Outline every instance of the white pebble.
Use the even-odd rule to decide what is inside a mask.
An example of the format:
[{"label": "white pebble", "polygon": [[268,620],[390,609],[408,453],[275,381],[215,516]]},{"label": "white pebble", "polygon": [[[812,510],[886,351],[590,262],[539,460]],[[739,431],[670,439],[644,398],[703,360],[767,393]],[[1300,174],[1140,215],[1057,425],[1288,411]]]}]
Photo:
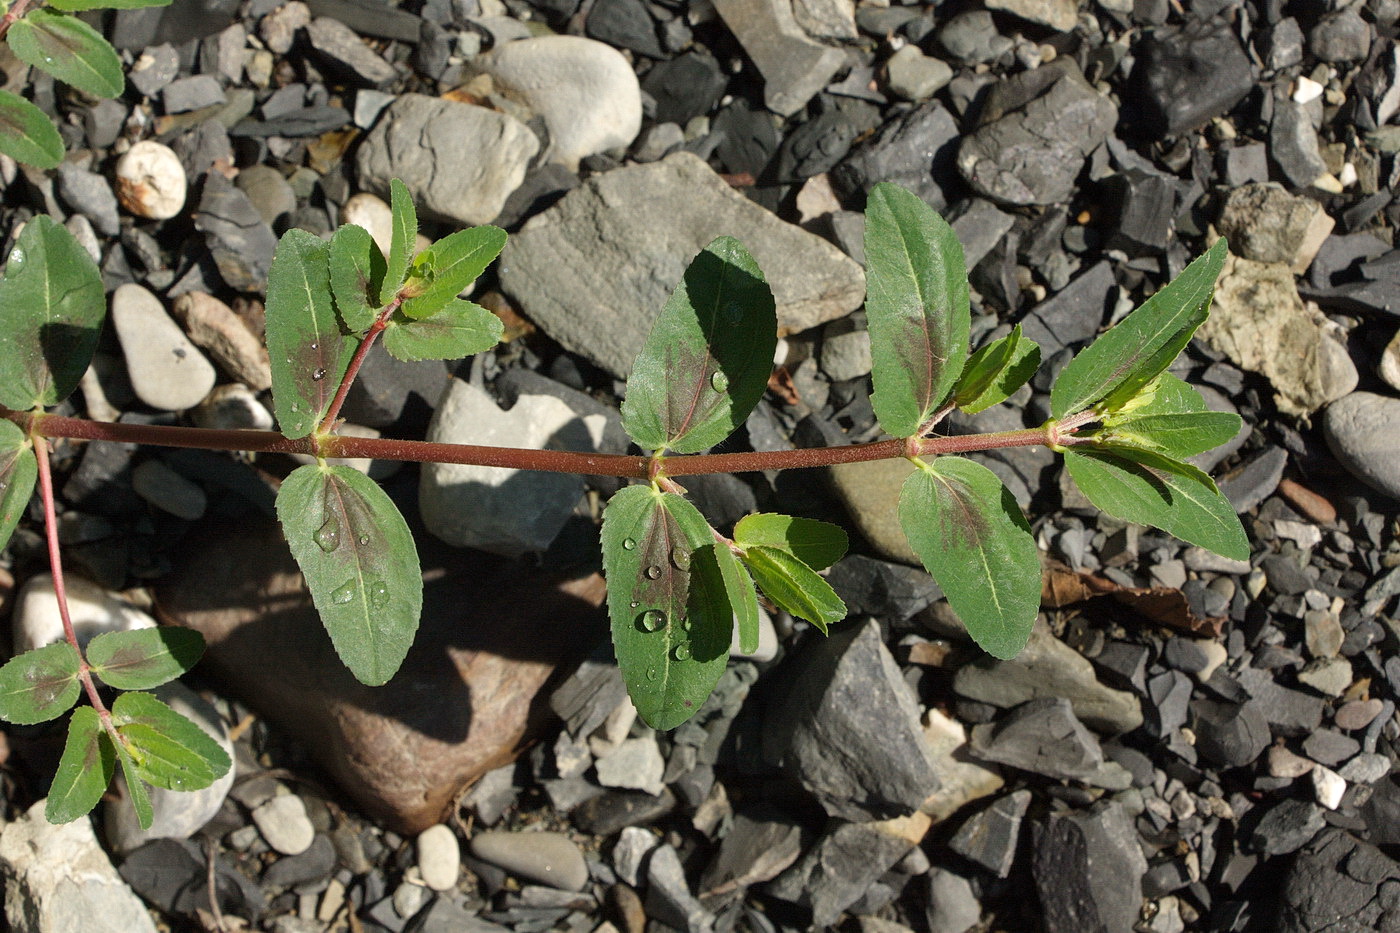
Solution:
[{"label": "white pebble", "polygon": [[1321,765],[1316,765],[1312,772],[1315,795],[1318,804],[1329,810],[1336,810],[1341,802],[1347,786],[1345,780],[1334,771]]},{"label": "white pebble", "polygon": [[438,824],[423,831],[417,838],[417,864],[424,883],[433,890],[444,891],[453,888],[457,883],[460,867],[460,850],[456,836],[446,825]]},{"label": "white pebble", "polygon": [[293,794],[282,794],[272,798],[252,811],[252,819],[268,845],[283,855],[297,855],[307,850],[314,840],[315,831],[301,799]]},{"label": "white pebble", "polygon": [[1305,76],[1299,76],[1296,80],[1292,97],[1295,102],[1302,104],[1308,103],[1322,95],[1324,89],[1323,85]]},{"label": "white pebble", "polygon": [[140,400],[154,408],[170,411],[189,409],[200,403],[213,388],[217,375],[211,363],[189,339],[167,312],[158,298],[140,285],[129,283],[117,288],[111,299],[111,316],[126,362],[133,389]]},{"label": "white pebble", "polygon": [[136,143],[116,163],[116,191],[118,199],[124,208],[136,215],[153,219],[168,219],[179,213],[185,203],[187,188],[186,174],[178,156],[168,147],[151,139]]},{"label": "white pebble", "polygon": [[[119,600],[94,583],[77,576],[66,574],[64,580],[70,616],[79,642],[84,645],[99,634],[155,627],[156,623],[149,615]],[[18,653],[63,640],[64,633],[50,574],[38,574],[27,581],[16,598],[12,623],[14,647]]]}]

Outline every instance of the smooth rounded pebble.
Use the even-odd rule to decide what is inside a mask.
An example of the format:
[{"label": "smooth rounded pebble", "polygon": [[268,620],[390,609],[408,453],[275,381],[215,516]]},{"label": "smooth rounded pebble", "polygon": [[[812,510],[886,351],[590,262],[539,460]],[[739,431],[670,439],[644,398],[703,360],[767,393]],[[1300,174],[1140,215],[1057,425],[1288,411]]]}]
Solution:
[{"label": "smooth rounded pebble", "polygon": [[563,834],[554,832],[517,832],[492,831],[476,835],[471,841],[471,851],[473,855],[524,879],[538,882],[561,890],[580,891],[588,881],[588,870],[582,854],[576,845]]},{"label": "smooth rounded pebble", "polygon": [[192,521],[202,517],[207,506],[207,497],[203,489],[197,484],[176,472],[159,459],[145,460],[134,469],[132,476],[133,487],[138,494],[154,506],[180,518]]},{"label": "smooth rounded pebble", "polygon": [[1376,490],[1394,498],[1400,498],[1400,458],[1396,457],[1396,438],[1400,436],[1400,399],[1367,392],[1354,392],[1331,405],[1326,411],[1324,421],[1324,434],[1333,453],[1346,469]]},{"label": "smooth rounded pebble", "polygon": [[117,198],[125,209],[138,216],[159,220],[174,217],[184,206],[187,190],[187,180],[184,168],[174,150],[150,139],[136,143],[118,161],[115,168]]},{"label": "smooth rounded pebble", "polygon": [[457,883],[461,860],[457,837],[446,825],[438,824],[423,831],[417,838],[417,863],[423,882],[430,888],[437,891],[444,891],[453,888]]},{"label": "smooth rounded pebble", "polygon": [[140,400],[153,408],[172,411],[189,409],[201,402],[214,386],[216,375],[214,367],[168,314],[157,297],[140,285],[129,283],[118,287],[111,298],[111,314],[123,352],[133,389]]},{"label": "smooth rounded pebble", "polygon": [[309,818],[303,800],[289,793],[273,797],[252,811],[252,820],[269,846],[283,855],[297,855],[307,850],[314,840],[315,830]]},{"label": "smooth rounded pebble", "polygon": [[[78,576],[65,573],[65,588],[70,616],[79,642],[84,645],[99,634],[157,627],[152,617],[114,597],[96,584]],[[14,649],[18,653],[60,641],[65,637],[53,586],[52,576],[45,573],[30,578],[20,590],[15,602],[12,620]]]}]

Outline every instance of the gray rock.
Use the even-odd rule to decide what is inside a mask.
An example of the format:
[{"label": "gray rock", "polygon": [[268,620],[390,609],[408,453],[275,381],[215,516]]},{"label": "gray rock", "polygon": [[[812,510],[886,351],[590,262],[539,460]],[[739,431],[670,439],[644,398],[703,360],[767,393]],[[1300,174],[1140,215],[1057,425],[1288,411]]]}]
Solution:
[{"label": "gray rock", "polygon": [[206,396],[214,384],[216,376],[213,366],[188,339],[166,312],[157,298],[139,285],[127,284],[119,287],[111,297],[111,315],[122,348],[133,389],[140,400],[154,408],[173,411],[192,408]]},{"label": "gray rock", "polygon": [[832,816],[857,820],[906,814],[915,810],[937,786],[934,765],[918,724],[914,699],[880,635],[879,626],[873,621],[848,625],[833,631],[828,638],[809,641],[792,664],[788,693],[772,707],[764,735],[764,755],[769,761],[781,761]]},{"label": "gray rock", "polygon": [[1264,64],[1268,69],[1276,71],[1294,66],[1302,62],[1304,50],[1304,38],[1300,26],[1294,17],[1286,17],[1266,30],[1262,30],[1258,47],[1264,59]]},{"label": "gray rock", "polygon": [[1000,242],[1011,229],[1015,220],[1014,216],[997,208],[993,203],[985,199],[973,198],[963,204],[954,216],[947,217],[963,248],[967,268],[973,268]]},{"label": "gray rock", "polygon": [[653,852],[647,864],[647,894],[645,904],[648,917],[675,929],[691,933],[707,933],[713,927],[713,915],[691,894],[679,856],[671,845],[661,845]]},{"label": "gray rock", "polygon": [[[1281,447],[1272,447],[1255,456],[1220,480],[1218,485],[1221,492],[1231,503],[1237,512],[1242,514],[1251,510],[1274,492],[1278,486],[1288,461],[1287,451]],[[1229,572],[1248,572],[1243,569]]]},{"label": "gray rock", "polygon": [[1217,224],[1220,233],[1228,239],[1232,250],[1236,255],[1259,262],[1286,264],[1299,275],[1306,270],[1336,224],[1318,202],[1306,197],[1290,195],[1281,186],[1270,184],[1251,184],[1231,191],[1227,196]]},{"label": "gray rock", "polygon": [[312,48],[325,64],[329,65],[341,77],[357,86],[380,87],[392,81],[398,76],[395,68],[365,44],[351,27],[331,16],[319,16],[305,27],[305,34]]},{"label": "gray rock", "polygon": [[539,140],[524,124],[512,117],[486,108],[414,94],[403,94],[388,106],[358,149],[356,165],[361,183],[387,197],[391,178],[398,177],[406,183],[423,217],[465,225],[478,225],[494,219],[510,194],[522,183],[528,165],[539,149]]},{"label": "gray rock", "polygon": [[1043,355],[1047,358],[1062,348],[1077,346],[1093,338],[1103,320],[1117,285],[1111,261],[1101,260],[1079,275],[1054,295],[1032,308],[1021,321],[1025,335],[1041,345]]},{"label": "gray rock", "polygon": [[167,114],[178,114],[223,104],[226,99],[225,93],[217,78],[210,75],[194,75],[174,80],[162,89],[162,100]]},{"label": "gray rock", "polygon": [[1395,455],[1393,440],[1400,429],[1400,399],[1367,392],[1355,392],[1329,406],[1324,414],[1324,434],[1333,453],[1347,470],[1373,488],[1392,498],[1400,498],[1400,460]]},{"label": "gray rock", "polygon": [[824,328],[821,352],[821,368],[834,383],[869,375],[872,367],[870,335],[864,324],[864,315],[853,315],[848,318],[832,322]]},{"label": "gray rock", "polygon": [[961,696],[1007,709],[1039,697],[1063,697],[1069,701],[1077,718],[1093,729],[1115,735],[1133,730],[1143,723],[1138,699],[1126,692],[1111,689],[1098,682],[1090,662],[1056,638],[1038,621],[1026,647],[1017,658],[1006,662],[984,657],[977,663],[961,667],[954,676],[953,688]]},{"label": "gray rock", "polygon": [[1400,906],[1395,893],[1400,884],[1400,865],[1374,846],[1337,829],[1329,829],[1301,850],[1288,868],[1282,883],[1278,927],[1279,933],[1310,933],[1321,930],[1388,930],[1400,928]]},{"label": "gray rock", "polygon": [[1015,858],[1020,829],[1032,797],[1030,790],[1019,790],[996,800],[993,804],[969,817],[949,841],[949,847],[962,856],[978,864],[1002,878],[1009,877]]},{"label": "gray rock", "polygon": [[[454,546],[478,548],[509,556],[545,550],[563,527],[584,489],[578,476],[454,464],[428,464],[421,472],[419,507],[427,530]],[[512,409],[503,412],[486,392],[468,383],[454,379],[428,427],[427,440],[448,443],[499,444],[513,447],[596,450],[602,439],[603,419],[595,414],[581,417],[560,400],[549,396],[521,395]]]},{"label": "gray rock", "polygon": [[928,823],[924,816],[921,821],[904,818],[878,823],[847,823],[836,820],[830,822],[821,838],[801,859],[769,885],[766,890],[769,895],[811,910],[813,925],[818,928],[831,926],[847,908],[854,904],[888,871],[913,848]]},{"label": "gray rock", "polygon": [[264,222],[271,227],[281,218],[297,208],[296,194],[281,172],[267,165],[257,165],[242,169],[235,181],[236,186],[245,193]]},{"label": "gray rock", "polygon": [[963,933],[977,924],[981,916],[981,906],[968,879],[949,870],[935,866],[928,871],[928,901],[925,909],[928,926],[933,933]]},{"label": "gray rock", "polygon": [[588,868],[578,847],[565,834],[554,832],[514,832],[492,831],[476,834],[471,841],[471,851],[474,856],[524,879],[567,891],[582,891],[588,880]]},{"label": "gray rock", "polygon": [[990,13],[984,10],[974,10],[961,13],[948,20],[941,28],[938,34],[939,43],[955,58],[967,64],[975,64],[995,59],[1012,47],[1012,41],[1000,33]]},{"label": "gray rock", "polygon": [[1309,105],[1296,103],[1288,94],[1286,86],[1275,90],[1269,138],[1269,154],[1291,184],[1298,188],[1311,186],[1327,173],[1327,166],[1321,154],[1316,126]]},{"label": "gray rock", "polygon": [[1313,839],[1325,825],[1324,811],[1312,802],[1288,797],[1276,803],[1263,815],[1249,837],[1250,846],[1256,851],[1265,856],[1285,855],[1296,851]]},{"label": "gray rock", "polygon": [[794,863],[802,852],[801,827],[775,810],[758,809],[735,814],[733,825],[701,877],[699,889],[701,898],[735,900],[742,897],[748,886],[771,880]]},{"label": "gray rock", "polygon": [[1238,674],[1239,683],[1258,704],[1273,733],[1286,736],[1296,736],[1307,735],[1317,729],[1322,719],[1324,703],[1321,699],[1308,693],[1283,687],[1274,680],[1272,673],[1252,667],[1245,667]]},{"label": "gray rock", "polygon": [[898,50],[886,63],[889,91],[896,96],[915,101],[927,99],[948,84],[953,76],[952,68],[941,60],[924,55],[917,45],[909,44]]},{"label": "gray rock", "polygon": [[451,378],[446,368],[428,363],[399,361],[387,353],[377,341],[365,358],[364,363],[347,397],[343,413],[347,421],[376,428],[384,428],[396,424],[402,418],[422,417],[437,406],[448,386]]},{"label": "gray rock", "polygon": [[900,621],[909,619],[941,597],[941,591],[926,571],[853,553],[837,562],[826,575],[828,582],[845,602],[851,615],[868,615]]},{"label": "gray rock", "polygon": [[[930,101],[898,119],[887,122],[867,141],[855,146],[847,156],[831,173],[831,181],[841,195],[858,201],[871,187],[882,181],[889,181],[914,192],[936,209],[942,209],[949,202],[942,185],[948,184],[952,177],[960,131],[952,115],[938,101]],[[859,230],[863,232],[863,215],[852,211],[851,223],[859,222]],[[854,244],[860,244],[861,253],[859,257],[863,263],[863,246],[857,233]]]},{"label": "gray rock", "polygon": [[118,875],[95,836],[90,820],[84,819],[57,825],[49,823],[44,815],[45,801],[40,801],[0,832],[0,875],[4,882],[4,908],[9,927],[15,933],[54,933],[81,930],[96,933],[155,933],[156,927],[144,905]]},{"label": "gray rock", "polygon": [[1090,930],[1117,933],[1132,930],[1142,904],[1142,879],[1148,870],[1131,817],[1119,802],[1102,802],[1087,810],[1053,814],[1034,825],[1032,869],[1040,899],[1046,933],[1083,933]]},{"label": "gray rock", "polygon": [[205,235],[205,242],[225,283],[236,290],[264,292],[277,240],[271,228],[246,194],[220,173],[212,172],[206,174],[194,226]]},{"label": "gray rock", "polygon": [[278,794],[254,809],[251,815],[254,823],[269,846],[284,855],[297,855],[309,848],[315,838],[315,829],[308,816],[304,802],[294,794]]},{"label": "gray rock", "polygon": [[279,858],[263,874],[262,881],[265,885],[275,888],[285,888],[326,882],[337,868],[337,853],[334,845],[328,836],[318,833],[309,848],[298,855]]},{"label": "gray rock", "polygon": [[207,505],[207,497],[202,487],[171,469],[159,459],[148,459],[134,469],[132,476],[133,487],[137,493],[154,507],[188,521],[193,521],[203,516]]},{"label": "gray rock", "polygon": [[[1141,96],[1150,124],[1159,133],[1174,136],[1198,127],[1233,108],[1255,86],[1251,64],[1226,18],[1220,16],[1212,18],[1192,18],[1182,25],[1155,29],[1133,48],[1137,62],[1130,80]],[[1210,81],[1200,80],[1202,74],[1210,74]]]},{"label": "gray rock", "polygon": [[1202,758],[1208,762],[1222,768],[1244,767],[1254,762],[1270,744],[1271,734],[1262,703],[1254,700],[1241,704],[1219,702],[1199,697],[1191,705],[1193,728],[1197,736],[1196,747]]},{"label": "gray rock", "polygon": [[830,467],[827,472],[832,489],[845,508],[852,522],[879,555],[904,563],[921,567],[921,561],[908,542],[898,517],[898,504],[900,492],[909,474],[916,468],[904,459],[887,459],[858,463],[840,464]]},{"label": "gray rock", "polygon": [[1074,0],[988,0],[988,9],[1009,13],[1022,19],[1049,27],[1058,32],[1068,32],[1074,28],[1078,19],[1078,3]]},{"label": "gray rock", "polygon": [[763,76],[765,102],[769,110],[785,118],[794,114],[825,86],[846,61],[844,54],[838,49],[816,42],[804,32],[794,16],[791,4],[785,0],[717,0],[714,7]]},{"label": "gray rock", "polygon": [[173,46],[168,43],[145,48],[129,70],[127,78],[140,94],[152,98],[176,78],[180,70],[179,56]]},{"label": "gray rock", "polygon": [[736,236],[755,257],[776,297],[780,332],[798,332],[844,315],[861,304],[865,285],[859,267],[830,243],[782,221],[730,188],[700,158],[682,151],[655,163],[628,167],[592,177],[545,212],[531,219],[507,244],[498,267],[503,289],[519,300],[523,312],[567,348],[584,356],[618,377],[626,376],[652,322],[696,254],[720,233]]},{"label": "gray rock", "polygon": [[1328,14],[1320,18],[1308,34],[1308,46],[1315,56],[1323,61],[1333,63],[1344,63],[1357,61],[1366,58],[1370,48],[1372,38],[1371,27],[1354,8],[1348,7]]},{"label": "gray rock", "polygon": [[1109,135],[1117,119],[1117,106],[1086,83],[1076,71],[1065,70],[1060,78],[1022,106],[984,124],[962,142],[956,161],[961,174],[977,192],[994,200],[1016,206],[1047,204],[1067,200],[1074,191],[1074,183],[1088,154]]},{"label": "gray rock", "polygon": [[642,790],[652,794],[658,794],[663,786],[662,778],[666,765],[653,734],[642,737],[626,739],[615,748],[599,757],[595,763],[598,782],[606,787]]},{"label": "gray rock", "polygon": [[108,237],[116,237],[120,232],[120,222],[117,199],[110,185],[104,177],[69,162],[64,162],[58,168],[56,189],[58,195],[68,207],[86,217],[99,232]]},{"label": "gray rock", "polygon": [[1127,786],[1126,772],[1112,763],[1106,765],[1099,742],[1075,717],[1068,699],[1045,697],[1029,701],[1017,707],[995,724],[983,724],[973,727],[969,748],[975,757],[1061,780],[1076,780],[1100,786],[1109,784]]},{"label": "gray rock", "polygon": [[630,63],[619,51],[593,39],[576,36],[540,36],[507,43],[480,58],[475,65],[491,75],[498,89],[544,120],[550,141],[544,158],[576,171],[580,158],[631,145],[641,127],[642,107],[639,83]]}]

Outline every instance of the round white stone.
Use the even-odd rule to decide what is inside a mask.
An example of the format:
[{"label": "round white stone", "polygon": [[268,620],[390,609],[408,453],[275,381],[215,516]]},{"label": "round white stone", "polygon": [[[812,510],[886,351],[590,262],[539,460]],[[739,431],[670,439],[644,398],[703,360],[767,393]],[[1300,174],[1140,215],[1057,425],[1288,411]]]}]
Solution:
[{"label": "round white stone", "polygon": [[460,850],[456,836],[446,825],[438,824],[423,831],[417,838],[417,864],[424,883],[433,890],[444,891],[453,888],[457,883],[460,867]]},{"label": "round white stone", "polygon": [[133,389],[142,402],[154,408],[172,411],[189,409],[200,403],[215,385],[216,373],[213,366],[166,311],[157,297],[140,285],[129,283],[116,288],[111,301],[112,318],[122,348]]},{"label": "round white stone", "polygon": [[271,798],[252,812],[252,819],[264,839],[271,848],[285,855],[297,855],[307,850],[314,840],[315,831],[302,800],[293,794],[282,794]]},{"label": "round white stone", "polygon": [[[155,627],[156,623],[149,615],[119,600],[94,583],[77,576],[65,574],[64,581],[70,616],[79,642],[84,645],[99,634]],[[26,581],[16,600],[12,622],[15,652],[19,653],[59,641],[65,638],[51,574],[39,574]]]},{"label": "round white stone", "polygon": [[175,152],[163,144],[150,140],[135,143],[118,161],[115,168],[117,197],[123,207],[133,214],[152,219],[168,219],[178,214],[186,201],[187,180],[184,168]]}]

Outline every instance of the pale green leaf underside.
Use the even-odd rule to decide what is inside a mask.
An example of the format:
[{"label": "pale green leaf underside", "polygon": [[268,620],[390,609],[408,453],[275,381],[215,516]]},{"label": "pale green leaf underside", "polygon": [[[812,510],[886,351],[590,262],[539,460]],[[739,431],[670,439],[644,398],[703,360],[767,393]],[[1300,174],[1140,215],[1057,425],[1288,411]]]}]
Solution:
[{"label": "pale green leaf underside", "polygon": [[975,414],[1002,402],[1032,378],[1040,365],[1041,355],[1039,345],[1023,335],[1018,323],[1011,334],[981,348],[970,359],[956,391],[958,407],[968,414]]},{"label": "pale green leaf underside", "polygon": [[713,554],[728,602],[733,612],[735,626],[738,633],[740,650],[747,655],[758,651],[760,636],[760,620],[757,596],[753,582],[743,565],[729,547],[718,542],[713,548]]},{"label": "pale green leaf underside", "polygon": [[830,625],[840,621],[846,617],[846,606],[826,581],[813,570],[790,552],[774,547],[754,545],[747,548],[743,559],[759,588],[774,604],[795,616],[812,623],[825,633]]}]

